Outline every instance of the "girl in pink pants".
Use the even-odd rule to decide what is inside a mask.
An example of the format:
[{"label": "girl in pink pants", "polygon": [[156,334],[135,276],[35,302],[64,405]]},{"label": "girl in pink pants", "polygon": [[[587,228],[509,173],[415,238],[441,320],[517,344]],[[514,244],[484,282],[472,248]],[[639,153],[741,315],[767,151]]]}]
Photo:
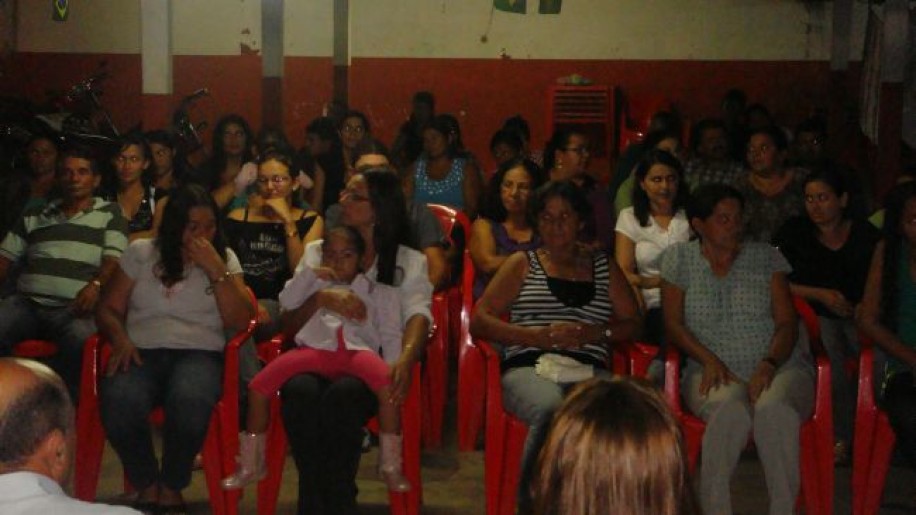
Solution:
[{"label": "girl in pink pants", "polygon": [[287,283],[279,298],[281,306],[288,311],[295,309],[317,291],[338,288],[352,291],[364,302],[367,315],[364,321],[351,320],[322,307],[302,326],[294,338],[298,347],[282,354],[256,375],[249,385],[249,407],[247,417],[247,431],[240,432],[240,453],[236,472],[222,481],[225,489],[239,488],[264,477],[265,437],[269,419],[269,401],[287,380],[302,373],[317,374],[332,380],[347,375],[359,378],[378,396],[380,435],[379,473],[391,491],[409,491],[410,485],[401,472],[401,447],[399,406],[391,401],[389,363],[399,358],[402,333],[401,308],[397,290],[390,286],[373,282],[360,272],[360,264],[365,245],[357,231],[344,226],[331,229],[322,243],[322,267],[315,269],[303,265]]}]

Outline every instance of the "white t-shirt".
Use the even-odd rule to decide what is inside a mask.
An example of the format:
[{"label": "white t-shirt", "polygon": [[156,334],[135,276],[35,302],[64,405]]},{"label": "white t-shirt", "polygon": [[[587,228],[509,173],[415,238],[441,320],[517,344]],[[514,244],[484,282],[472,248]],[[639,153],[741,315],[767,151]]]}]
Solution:
[{"label": "white t-shirt", "polygon": [[[671,220],[666,230],[657,224],[653,217],[649,216],[649,225],[645,227],[641,226],[631,206],[622,210],[618,217],[615,230],[633,241],[635,245],[635,257],[637,272],[643,277],[658,276],[660,272],[660,257],[663,251],[672,244],[689,240],[689,225],[684,210],[679,210]],[[640,289],[648,310],[660,307],[660,289],[656,288]]]},{"label": "white t-shirt", "polygon": [[[165,287],[154,271],[161,259],[152,239],[140,239],[131,243],[121,258],[120,267],[134,282],[127,309],[126,328],[131,341],[139,348],[162,348],[222,351],[226,342],[223,321],[209,279],[204,271],[195,265],[191,267],[184,280],[169,288]],[[226,248],[227,270],[232,274],[242,274],[242,268],[235,254]]]}]

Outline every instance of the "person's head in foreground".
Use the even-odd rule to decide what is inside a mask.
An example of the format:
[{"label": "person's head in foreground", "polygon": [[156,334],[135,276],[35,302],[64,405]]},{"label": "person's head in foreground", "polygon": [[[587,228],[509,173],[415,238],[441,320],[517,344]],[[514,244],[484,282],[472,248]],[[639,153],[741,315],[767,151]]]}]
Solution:
[{"label": "person's head in foreground", "polygon": [[693,512],[687,474],[686,456],[677,421],[658,391],[645,384],[624,378],[595,378],[576,385],[557,412],[540,456],[532,487],[536,515],[673,515]]}]

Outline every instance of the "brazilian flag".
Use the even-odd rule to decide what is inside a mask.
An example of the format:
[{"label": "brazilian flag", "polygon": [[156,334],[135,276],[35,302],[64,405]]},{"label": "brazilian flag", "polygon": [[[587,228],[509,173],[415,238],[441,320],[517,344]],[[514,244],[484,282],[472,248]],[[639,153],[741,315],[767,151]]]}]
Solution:
[{"label": "brazilian flag", "polygon": [[69,0],[51,0],[52,8],[52,19],[55,21],[62,22],[67,20],[69,15]]},{"label": "brazilian flag", "polygon": [[494,0],[494,7],[497,9],[508,12],[519,13],[524,14],[526,11],[526,0]]}]

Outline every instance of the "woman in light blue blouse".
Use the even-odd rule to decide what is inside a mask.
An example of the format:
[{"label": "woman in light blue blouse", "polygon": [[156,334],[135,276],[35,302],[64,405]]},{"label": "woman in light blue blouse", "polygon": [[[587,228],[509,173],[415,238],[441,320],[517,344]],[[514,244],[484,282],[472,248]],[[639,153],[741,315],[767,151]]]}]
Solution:
[{"label": "woman in light blue blouse", "polygon": [[757,445],[767,481],[770,514],[792,513],[800,484],[799,458],[799,429],[813,409],[814,380],[806,345],[795,345],[799,332],[786,274],[791,269],[778,251],[768,245],[742,240],[742,218],[743,200],[739,192],[729,186],[710,184],[698,187],[688,205],[687,216],[699,239],[671,246],[662,257],[662,303],[668,340],[689,357],[680,386],[687,408],[707,423],[702,444],[700,499],[704,514],[731,514],[730,478],[751,432]]}]

